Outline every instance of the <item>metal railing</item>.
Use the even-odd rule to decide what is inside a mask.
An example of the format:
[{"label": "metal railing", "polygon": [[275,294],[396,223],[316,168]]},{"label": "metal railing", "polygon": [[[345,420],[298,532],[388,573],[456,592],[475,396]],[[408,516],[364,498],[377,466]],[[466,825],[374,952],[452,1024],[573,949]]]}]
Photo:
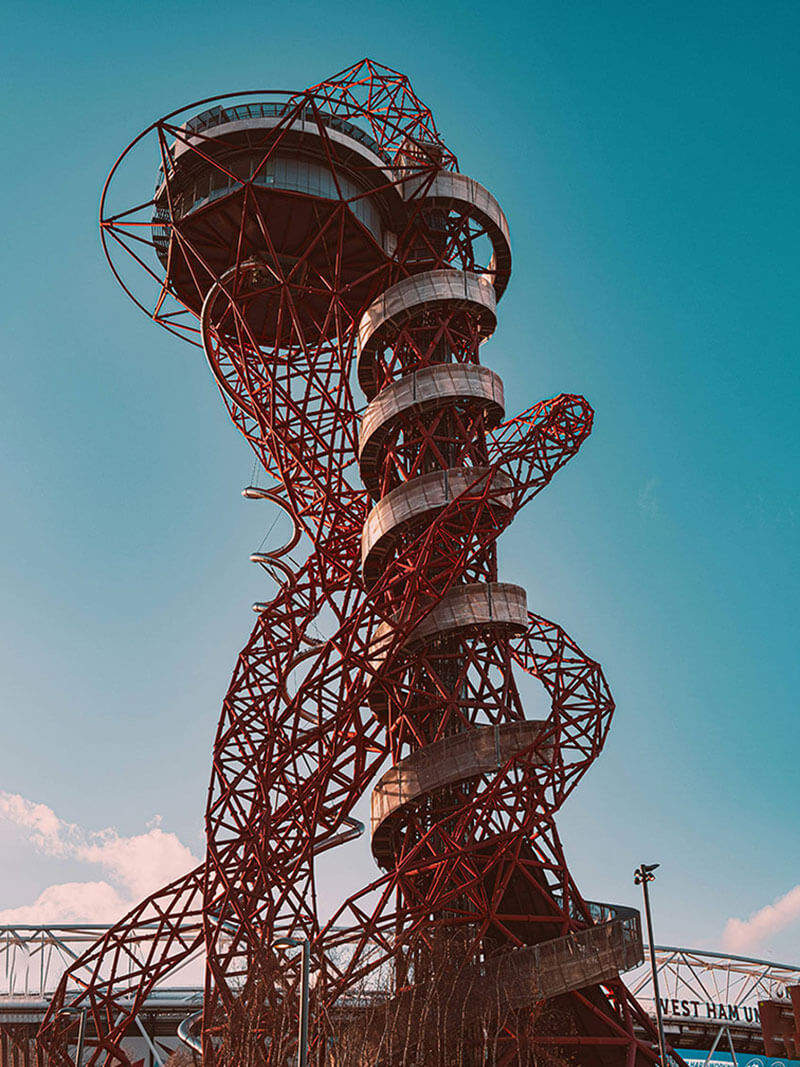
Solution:
[{"label": "metal railing", "polygon": [[[79,957],[103,937],[111,927],[106,925],[88,924],[49,924],[45,925],[0,925],[0,1002],[18,1001],[39,1002],[49,1000],[65,973]],[[159,932],[158,924],[153,923],[151,938],[146,927],[142,936],[129,946],[125,956],[131,976],[137,972]],[[196,989],[184,981],[180,991],[187,993]],[[122,959],[117,961],[117,974]],[[170,995],[176,991],[170,988]]]},{"label": "metal railing", "polygon": [[643,961],[643,948],[638,913],[621,918],[616,918],[572,934],[513,951],[500,959],[496,964],[497,978],[503,985],[511,999],[522,1006],[534,999],[545,999],[600,982],[609,981]]},{"label": "metal railing", "polygon": [[[217,105],[193,117],[185,123],[186,132],[201,133],[227,123],[265,118],[280,118],[290,113],[296,106],[296,100],[275,102],[261,101],[224,107]],[[320,121],[323,125],[343,133],[362,144],[384,161],[392,163],[391,157],[381,149],[377,142],[361,128],[340,116],[323,111],[314,112],[309,108],[301,117],[306,121]]]},{"label": "metal railing", "polygon": [[[0,925],[0,1001],[45,1001],[54,993],[65,972],[82,954],[103,937],[111,927],[94,924]],[[555,966],[554,961],[574,962],[590,952],[602,951],[618,960],[620,971],[635,966],[642,960],[642,939],[637,910],[589,901],[590,914],[598,925],[568,936],[516,951],[528,955],[537,969]],[[129,947],[129,970],[134,975],[152,943],[146,928],[144,935]],[[200,982],[195,986],[185,981],[178,987],[162,985],[156,995],[179,995],[191,999],[200,988]],[[153,939],[157,936],[157,924],[153,925]]]}]

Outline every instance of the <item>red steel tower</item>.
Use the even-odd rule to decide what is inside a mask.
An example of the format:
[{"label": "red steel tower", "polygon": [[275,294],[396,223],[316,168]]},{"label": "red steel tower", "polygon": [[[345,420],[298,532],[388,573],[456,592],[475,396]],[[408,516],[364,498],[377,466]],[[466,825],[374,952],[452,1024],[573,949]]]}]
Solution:
[{"label": "red steel tower", "polygon": [[[202,1036],[203,1064],[288,1064],[294,1054],[301,968],[279,948],[286,938],[311,944],[310,1062],[316,1064],[514,1064],[561,1061],[639,1067],[655,1061],[655,1034],[618,976],[642,957],[637,913],[585,902],[570,877],[553,817],[604,745],[614,706],[601,670],[558,625],[528,611],[525,589],[498,576],[496,540],[520,510],[578,450],[591,430],[592,411],[580,396],[560,395],[507,420],[502,380],[478,358],[491,333],[512,266],[508,224],[492,193],[464,174],[404,76],[367,60],[304,92],[249,93],[202,102],[156,122],[122,154],[106,187],[100,214],[103,237],[115,274],[140,306],[166,328],[204,349],[230,415],[255,452],[270,485],[244,491],[281,507],[294,524],[288,544],[253,555],[277,585],[237,662],[214,743],[205,864],[144,902],[69,970],[40,1035],[40,1047],[55,1062],[70,1064],[71,1034],[87,1009],[89,1064],[128,1064],[121,1040],[150,990],[202,943],[207,957]],[[360,833],[353,806],[370,788],[376,879],[321,922],[314,858]],[[120,211],[111,200],[123,168],[149,149],[161,163],[151,200]],[[552,706],[546,720],[527,720],[520,693],[529,678],[544,686]],[[146,943],[135,968],[118,964]]]}]

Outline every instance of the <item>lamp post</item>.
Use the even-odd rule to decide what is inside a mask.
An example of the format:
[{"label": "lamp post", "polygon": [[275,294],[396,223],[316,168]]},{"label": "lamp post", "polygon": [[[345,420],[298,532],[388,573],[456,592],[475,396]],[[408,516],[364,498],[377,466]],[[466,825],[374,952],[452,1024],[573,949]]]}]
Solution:
[{"label": "lamp post", "polygon": [[656,878],[654,872],[661,864],[642,864],[634,872],[634,884],[642,885],[644,901],[648,940],[656,1013],[660,1060],[662,1067],[667,1067],[666,1051],[661,1004],[660,1000],[652,924],[648,887],[648,883]]},{"label": "lamp post", "polygon": [[285,946],[302,948],[301,963],[301,987],[298,1032],[298,1067],[307,1067],[308,1061],[308,1025],[309,1001],[310,949],[310,943],[308,939],[298,939],[290,937],[281,937],[272,942],[276,947]]},{"label": "lamp post", "polygon": [[75,1067],[81,1067],[84,1049],[87,1011],[87,1007],[80,1008],[72,1007],[63,1007],[57,1013],[58,1016],[72,1015],[79,1015],[79,1019],[75,1060]]}]

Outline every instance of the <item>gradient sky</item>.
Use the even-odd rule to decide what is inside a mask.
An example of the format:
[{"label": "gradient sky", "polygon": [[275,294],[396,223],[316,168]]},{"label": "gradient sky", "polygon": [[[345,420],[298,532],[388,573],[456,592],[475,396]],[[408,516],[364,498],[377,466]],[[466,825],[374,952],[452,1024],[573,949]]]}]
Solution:
[{"label": "gradient sky", "polygon": [[[515,261],[512,282],[482,360],[504,376],[510,413],[562,391],[584,393],[596,410],[595,430],[581,453],[519,517],[500,543],[501,577],[527,586],[530,608],[557,621],[603,665],[619,706],[607,748],[564,809],[559,823],[573,872],[587,898],[638,904],[630,872],[641,860],[662,862],[653,896],[658,941],[800,962],[800,869],[798,861],[798,431],[798,63],[800,8],[796,2],[684,2],[377,3],[17,3],[6,7],[0,63],[5,81],[2,301],[0,671],[3,742],[0,766],[0,917],[19,917],[49,886],[85,882],[108,887],[110,911],[156,881],[202,853],[202,815],[219,704],[267,583],[249,560],[273,515],[240,497],[253,463],[227,418],[202,356],[146,320],[117,287],[100,253],[95,216],[102,182],[122,147],[155,118],[194,99],[237,89],[305,87],[367,55],[407,73],[466,171],[494,191],[509,217]],[[328,856],[323,871],[331,899],[374,873],[364,840]],[[782,898],[754,924],[724,932],[729,918],[747,919]]]}]

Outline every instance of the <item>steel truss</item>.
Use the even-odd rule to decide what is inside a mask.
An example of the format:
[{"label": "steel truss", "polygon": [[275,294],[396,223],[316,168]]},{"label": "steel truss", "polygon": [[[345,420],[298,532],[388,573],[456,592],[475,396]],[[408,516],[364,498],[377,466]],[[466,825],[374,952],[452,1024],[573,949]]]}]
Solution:
[{"label": "steel truss", "polygon": [[[698,949],[656,946],[655,951],[663,1014],[668,1028],[704,1029],[715,1031],[727,1024],[739,1038],[749,1033],[761,1040],[761,1025],[759,1017],[759,1002],[773,1000],[789,1002],[789,987],[800,984],[800,967],[753,958],[734,956]],[[639,967],[630,974],[628,983],[634,995],[648,1008],[654,1001],[651,975],[646,967]]]},{"label": "steel truss", "polygon": [[[129,210],[113,211],[107,183],[100,223],[113,271],[141,308],[167,329],[203,347],[231,416],[273,484],[246,492],[275,502],[294,523],[288,544],[253,556],[278,583],[236,665],[214,744],[205,864],[143,902],[68,969],[40,1033],[41,1055],[66,1066],[76,1021],[64,1008],[87,1008],[93,1024],[88,1064],[128,1064],[121,1039],[152,988],[203,943],[207,961],[203,1035],[203,1063],[287,1064],[293,1051],[299,976],[297,961],[275,950],[277,938],[309,939],[313,964],[311,1063],[339,1065],[360,1033],[363,1063],[528,1063],[556,1055],[594,1064],[644,1065],[655,1061],[651,1024],[617,976],[639,956],[640,936],[611,915],[599,927],[569,874],[553,817],[604,746],[614,705],[600,667],[557,624],[527,610],[524,589],[499,581],[495,541],[515,516],[578,451],[591,430],[592,410],[582,396],[560,395],[505,421],[502,382],[479,363],[479,346],[491,335],[511,267],[507,223],[491,193],[464,175],[405,76],[367,60],[304,92],[247,94],[208,101],[154,123],[123,155],[111,175],[149,138],[162,164],[154,198]],[[372,848],[382,874],[323,924],[318,917],[314,856],[359,832],[352,810],[373,782]],[[463,1006],[457,1057],[421,1025],[400,1051],[390,1037],[403,1009],[440,985],[444,960],[469,1004],[479,1004],[499,974],[506,1000],[478,1025]],[[552,704],[546,721],[526,721],[517,683],[525,674],[543,684]],[[151,948],[131,970],[130,949],[145,929]],[[152,287],[143,295],[130,283],[125,263]]]}]

